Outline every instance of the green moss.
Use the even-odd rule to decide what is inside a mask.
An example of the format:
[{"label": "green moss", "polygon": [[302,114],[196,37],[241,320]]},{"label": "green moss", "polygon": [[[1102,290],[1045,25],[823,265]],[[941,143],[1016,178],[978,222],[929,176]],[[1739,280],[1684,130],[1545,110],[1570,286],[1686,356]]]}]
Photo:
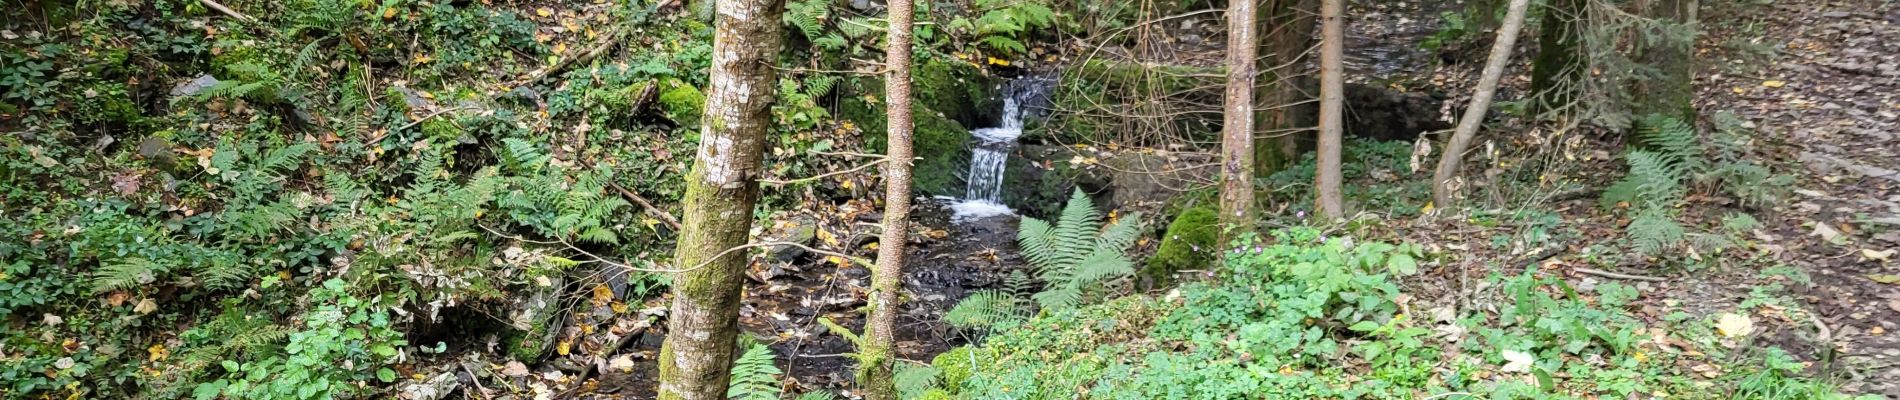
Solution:
[{"label": "green moss", "polygon": [[1176,271],[1202,267],[1212,261],[1219,235],[1218,214],[1211,206],[1201,206],[1188,209],[1180,213],[1169,225],[1156,254],[1149,259],[1147,268],[1143,269],[1143,274],[1157,280],[1165,280]]},{"label": "green moss", "polygon": [[921,400],[951,400],[956,398],[949,392],[942,389],[930,389],[922,394],[916,399]]},{"label": "green moss", "polygon": [[966,143],[971,134],[961,124],[931,110],[914,109],[914,153],[922,159],[916,161],[913,171],[913,182],[914,190],[933,195],[960,195],[962,188],[957,178],[958,167],[971,157]]},{"label": "green moss", "polygon": [[995,88],[1002,82],[998,78],[987,75],[978,67],[958,60],[941,57],[925,57],[912,73],[912,90],[917,106],[937,111],[947,118],[967,124],[972,124],[988,121],[999,108],[1000,99],[993,95]]},{"label": "green moss", "polygon": [[517,330],[509,331],[503,341],[508,355],[514,360],[530,364],[538,362],[548,348],[552,347],[553,335],[549,328],[551,318],[534,321],[531,328],[525,331]]},{"label": "green moss", "polygon": [[939,370],[939,377],[948,394],[955,394],[965,380],[971,376],[971,369],[974,359],[968,346],[953,348],[936,356],[932,361],[932,366]]},{"label": "green moss", "polygon": [[661,92],[658,100],[662,110],[668,118],[682,125],[689,126],[698,126],[706,100],[705,96],[698,88],[678,79],[668,79],[661,83]]}]

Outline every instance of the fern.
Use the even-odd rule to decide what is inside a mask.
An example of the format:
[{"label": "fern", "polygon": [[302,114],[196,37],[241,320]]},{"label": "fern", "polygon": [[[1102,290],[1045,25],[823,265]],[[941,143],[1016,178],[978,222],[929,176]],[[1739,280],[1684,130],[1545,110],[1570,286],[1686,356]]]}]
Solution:
[{"label": "fern", "polygon": [[1664,251],[1676,248],[1683,242],[1686,234],[1684,227],[1677,222],[1662,210],[1652,209],[1640,212],[1629,224],[1626,228],[1626,233],[1638,251],[1650,255],[1658,255]]},{"label": "fern", "polygon": [[823,36],[823,20],[828,17],[830,12],[828,2],[824,0],[807,0],[795,2],[788,2],[785,12],[782,18],[786,24],[797,28],[806,38],[815,39]]},{"label": "fern", "polygon": [[1018,296],[1006,292],[991,290],[985,290],[972,293],[944,314],[943,320],[951,325],[963,328],[985,328],[994,327],[1007,322],[1020,320],[1022,316],[1022,303]]},{"label": "fern", "polygon": [[95,294],[117,290],[128,289],[155,282],[160,274],[167,272],[167,267],[147,259],[146,258],[124,258],[108,264],[93,273],[90,283]]},{"label": "fern", "polygon": [[727,393],[728,398],[738,400],[777,400],[783,391],[777,377],[783,372],[775,365],[775,357],[769,347],[763,344],[751,344],[741,356],[735,360],[730,372],[731,379]]},{"label": "fern", "polygon": [[809,392],[799,395],[795,400],[833,400],[838,399],[836,395],[830,392],[818,391],[814,392]]},{"label": "fern", "polygon": [[1078,304],[1086,291],[1099,284],[1133,272],[1132,264],[1122,252],[1140,235],[1139,214],[1130,215],[1105,229],[1101,227],[1100,218],[1089,198],[1079,190],[1075,190],[1055,224],[1033,218],[1023,218],[1018,235],[1019,246],[1038,278],[1044,282],[1044,290],[1031,296],[1043,308],[1069,308]]},{"label": "fern", "polygon": [[549,158],[535,143],[516,138],[506,138],[502,140],[504,145],[501,157],[506,164],[511,168],[523,171],[536,171],[546,164]]},{"label": "fern", "polygon": [[1653,151],[1673,167],[1679,168],[1687,174],[1702,171],[1707,164],[1702,154],[1702,145],[1695,129],[1690,125],[1675,118],[1652,113],[1644,118],[1637,124],[1637,132],[1640,143]]},{"label": "fern", "polygon": [[940,372],[937,368],[927,365],[920,365],[908,363],[899,363],[895,368],[893,380],[898,391],[900,399],[917,399],[925,392],[938,386],[938,376]]}]

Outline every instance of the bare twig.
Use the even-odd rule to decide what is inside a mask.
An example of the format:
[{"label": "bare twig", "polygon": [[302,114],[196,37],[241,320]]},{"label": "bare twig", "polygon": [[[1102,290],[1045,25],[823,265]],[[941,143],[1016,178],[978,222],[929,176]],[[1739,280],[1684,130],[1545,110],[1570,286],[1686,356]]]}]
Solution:
[{"label": "bare twig", "polygon": [[830,172],[810,177],[787,180],[761,179],[760,182],[763,183],[778,186],[811,182],[834,176],[858,172],[881,164],[888,159],[879,159],[874,161],[863,164],[856,167],[844,170]]},{"label": "bare twig", "polygon": [[646,212],[655,217],[667,225],[676,232],[681,231],[682,226],[675,217],[661,209],[631,190],[625,188],[617,183],[609,182],[609,186],[618,192],[621,196],[642,206]]},{"label": "bare twig", "polygon": [[517,80],[513,86],[519,87],[529,85],[554,74],[561,72],[570,66],[587,62],[607,52],[611,47],[619,42],[618,38],[623,29],[617,29],[602,36],[598,42],[586,52],[574,57],[564,58],[558,61],[553,65],[532,71],[526,76]]},{"label": "bare twig", "polygon": [[213,0],[200,0],[201,4],[205,5],[206,7],[247,23],[254,23],[258,22],[256,19],[236,11]]},{"label": "bare twig", "polygon": [[1668,279],[1657,277],[1638,275],[1626,274],[1606,271],[1588,268],[1572,268],[1576,272],[1584,274],[1619,279],[1653,282],[1664,282]]}]

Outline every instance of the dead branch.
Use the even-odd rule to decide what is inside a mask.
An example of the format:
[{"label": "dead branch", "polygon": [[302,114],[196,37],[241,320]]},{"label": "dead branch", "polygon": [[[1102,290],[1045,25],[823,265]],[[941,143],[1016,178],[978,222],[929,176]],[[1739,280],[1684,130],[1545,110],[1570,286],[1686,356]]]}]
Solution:
[{"label": "dead branch", "polygon": [[231,17],[247,23],[254,23],[258,22],[256,19],[236,11],[213,0],[200,0],[201,4],[205,5],[206,7],[214,10]]},{"label": "dead branch", "polygon": [[1587,268],[1580,268],[1573,268],[1574,271],[1579,273],[1617,279],[1634,280],[1652,282],[1664,282],[1668,279],[1657,277],[1619,273]]}]

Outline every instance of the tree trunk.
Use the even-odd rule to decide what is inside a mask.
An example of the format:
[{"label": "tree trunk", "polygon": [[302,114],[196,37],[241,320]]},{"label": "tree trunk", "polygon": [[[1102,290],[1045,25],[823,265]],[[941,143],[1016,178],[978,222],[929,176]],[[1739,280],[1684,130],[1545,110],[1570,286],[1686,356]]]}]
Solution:
[{"label": "tree trunk", "polygon": [[1452,194],[1449,187],[1449,181],[1457,176],[1462,164],[1463,154],[1482,123],[1493,99],[1503,71],[1507,64],[1522,26],[1529,0],[1512,0],[1503,24],[1499,29],[1484,71],[1465,112],[1444,150],[1435,172],[1432,184],[1434,206],[1447,207],[1452,203]]},{"label": "tree trunk", "polygon": [[1698,30],[1696,16],[1699,3],[1695,0],[1656,0],[1649,2],[1647,9],[1639,10],[1645,16],[1659,21],[1663,32],[1656,32],[1659,39],[1645,47],[1639,61],[1655,68],[1653,75],[1637,81],[1636,88],[1638,112],[1658,113],[1691,123],[1697,118],[1693,103],[1695,94],[1692,86],[1694,75],[1693,47]]},{"label": "tree trunk", "polygon": [[880,236],[876,270],[872,278],[871,310],[865,329],[860,371],[865,399],[874,400],[894,400],[898,398],[894,378],[893,351],[895,319],[900,307],[901,276],[904,265],[911,200],[913,122],[911,117],[910,84],[912,5],[910,0],[888,1],[889,27],[885,61],[887,66],[885,94],[887,98],[887,157],[884,164],[884,175],[886,190],[882,232]]},{"label": "tree trunk", "polygon": [[[1222,187],[1220,195],[1220,220],[1229,233],[1251,232],[1252,220],[1254,166],[1252,137],[1254,129],[1253,97],[1256,45],[1254,20],[1256,16],[1254,0],[1230,0],[1228,12],[1228,73],[1225,84],[1223,129],[1222,134]],[[1223,236],[1223,246],[1230,237]]]},{"label": "tree trunk", "polygon": [[746,244],[755,205],[759,197],[758,182],[777,79],[773,64],[781,47],[780,17],[784,7],[783,0],[719,0],[704,125],[693,168],[686,179],[683,222],[673,264],[687,270],[675,276],[667,336],[659,359],[659,399],[708,400],[725,398],[734,353],[738,310],[747,252],[727,250]]},{"label": "tree trunk", "polygon": [[1298,137],[1311,127],[1312,120],[1300,117],[1292,105],[1309,99],[1295,78],[1302,76],[1302,61],[1312,42],[1311,34],[1316,22],[1316,0],[1266,0],[1271,3],[1262,14],[1266,16],[1260,24],[1261,48],[1273,56],[1260,58],[1255,67],[1261,69],[1259,86],[1256,90],[1255,106],[1268,109],[1256,111],[1255,176],[1263,178],[1281,170],[1298,161]]},{"label": "tree trunk", "polygon": [[1343,80],[1344,0],[1322,0],[1321,12],[1322,36],[1320,63],[1321,96],[1316,179],[1316,207],[1319,214],[1329,219],[1343,218],[1344,214],[1341,162],[1344,84]]},{"label": "tree trunk", "polygon": [[1532,63],[1532,113],[1544,113],[1559,110],[1574,100],[1580,87],[1583,67],[1580,62],[1578,47],[1581,33],[1578,19],[1582,12],[1585,0],[1551,0],[1545,11],[1545,16],[1539,34],[1538,52]]}]

